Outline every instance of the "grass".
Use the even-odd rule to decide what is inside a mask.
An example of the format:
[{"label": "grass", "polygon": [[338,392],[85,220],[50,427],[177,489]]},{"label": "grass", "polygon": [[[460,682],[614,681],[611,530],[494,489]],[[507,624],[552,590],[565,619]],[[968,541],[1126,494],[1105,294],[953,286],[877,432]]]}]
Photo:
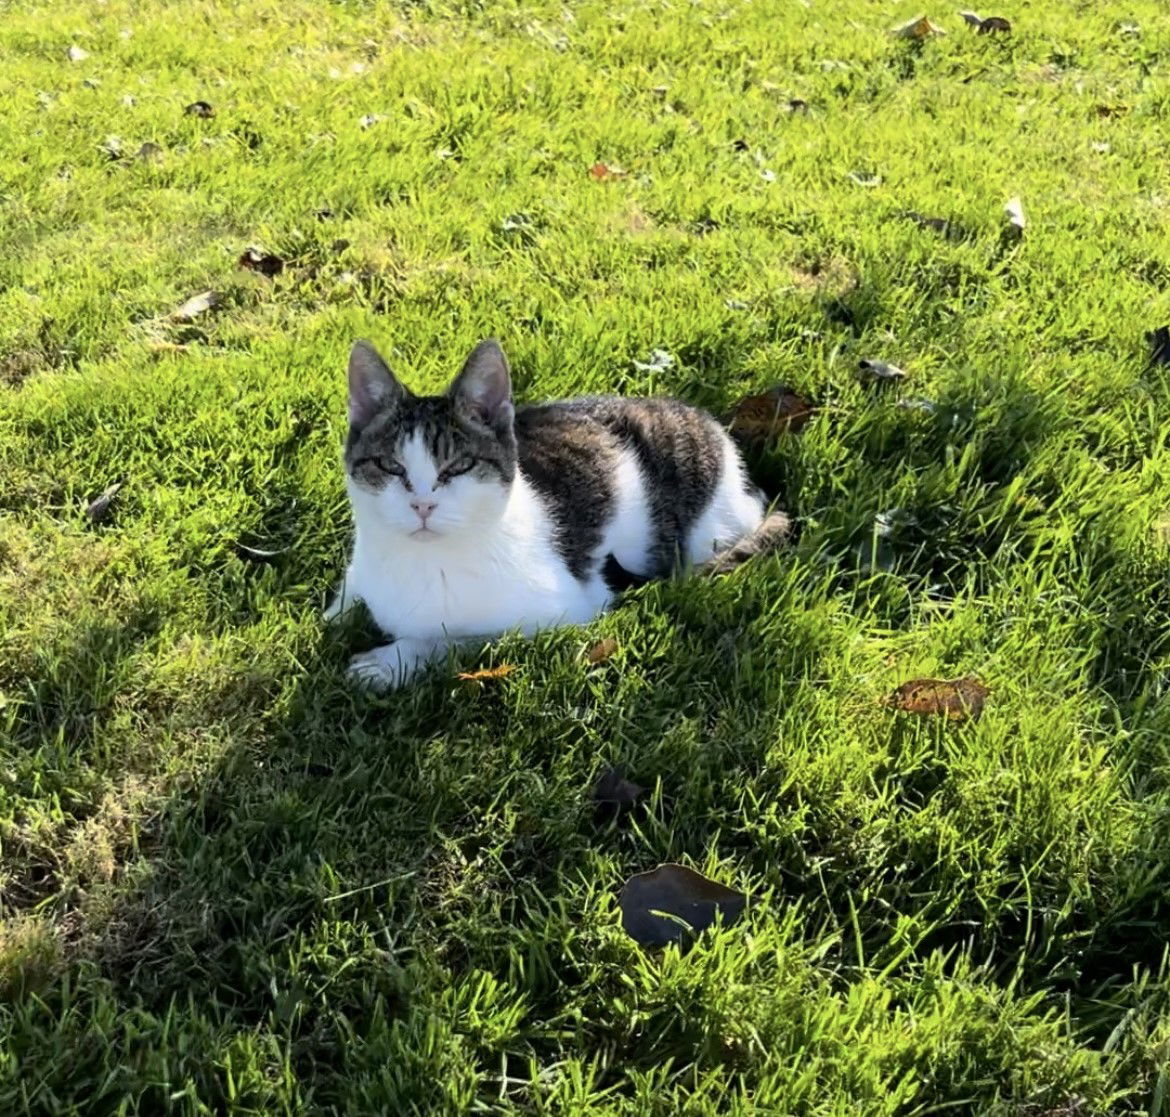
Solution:
[{"label": "grass", "polygon": [[[0,659],[0,1112],[55,1114],[980,1114],[1027,1117],[1170,1113],[1170,701],[1170,374],[1149,364],[1143,333],[1170,317],[1165,167],[1170,33],[1157,0],[1014,2],[1010,37],[978,36],[938,8],[947,37],[915,46],[887,33],[917,12],[903,3],[363,3],[112,0],[100,4],[0,4]],[[413,382],[437,389],[477,338],[501,336],[525,399],[591,391],[670,392],[716,409],[780,381],[824,404],[816,420],[753,461],[803,526],[796,549],[725,580],[648,586],[592,627],[500,643],[480,659],[518,670],[477,688],[440,671],[401,695],[371,701],[344,686],[345,657],[368,632],[323,632],[318,609],[343,563],[349,530],[340,469],[345,355],[354,336],[374,337]],[[627,874],[678,859],[755,897],[744,922],[706,934],[687,954],[644,952],[621,932],[615,895]],[[995,691],[976,724],[899,719],[880,699],[906,678],[972,673]],[[595,824],[588,790],[609,763],[653,790],[649,810],[630,825]],[[859,357],[898,363],[911,379],[890,391],[855,382]],[[235,266],[250,243],[287,261],[272,280]],[[102,524],[86,522],[85,504],[119,477],[127,481]],[[1030,221],[1021,242],[1004,236],[1003,204],[1018,194]],[[187,324],[167,315],[208,288],[222,303]],[[581,652],[606,635],[620,650],[594,667]],[[284,552],[263,565],[238,556],[238,541]],[[906,218],[906,210],[951,221],[946,235]],[[638,369],[658,347],[674,356],[670,368]],[[629,173],[606,182],[588,173],[599,160]],[[203,98],[213,119],[182,112]]]}]

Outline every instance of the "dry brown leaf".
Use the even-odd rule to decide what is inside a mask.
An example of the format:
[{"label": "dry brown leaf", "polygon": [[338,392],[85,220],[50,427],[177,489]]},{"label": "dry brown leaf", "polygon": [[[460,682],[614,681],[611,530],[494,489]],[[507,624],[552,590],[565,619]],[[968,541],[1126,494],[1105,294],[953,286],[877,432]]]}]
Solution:
[{"label": "dry brown leaf", "polygon": [[221,300],[219,295],[213,291],[209,290],[191,297],[173,312],[170,317],[175,321],[184,322],[192,321],[196,318],[219,305]]},{"label": "dry brown leaf", "polygon": [[606,637],[588,649],[586,656],[590,664],[596,664],[604,662],[612,657],[618,651],[618,641],[612,637]]},{"label": "dry brown leaf", "polygon": [[969,676],[947,681],[927,678],[908,681],[897,688],[886,702],[898,711],[923,715],[944,715],[947,719],[956,721],[968,718],[979,718],[990,690],[978,677]]},{"label": "dry brown leaf", "polygon": [[808,400],[784,386],[777,386],[764,393],[746,397],[739,401],[725,419],[731,434],[747,440],[766,440],[782,433],[796,433],[811,419],[816,409]]},{"label": "dry brown leaf", "polygon": [[590,174],[593,179],[597,181],[608,181],[625,177],[629,172],[614,163],[613,165],[598,161],[590,169]]},{"label": "dry brown leaf", "polygon": [[285,264],[283,259],[273,253],[266,253],[252,245],[242,253],[237,262],[240,268],[255,271],[270,279],[283,271]]},{"label": "dry brown leaf", "polygon": [[894,30],[894,34],[899,37],[919,41],[932,37],[946,34],[945,30],[932,22],[929,18],[922,16],[914,19]]},{"label": "dry brown leaf", "polygon": [[479,682],[507,677],[517,670],[516,666],[511,664],[501,664],[494,667],[480,669],[470,672],[461,672],[456,676],[461,680]]}]

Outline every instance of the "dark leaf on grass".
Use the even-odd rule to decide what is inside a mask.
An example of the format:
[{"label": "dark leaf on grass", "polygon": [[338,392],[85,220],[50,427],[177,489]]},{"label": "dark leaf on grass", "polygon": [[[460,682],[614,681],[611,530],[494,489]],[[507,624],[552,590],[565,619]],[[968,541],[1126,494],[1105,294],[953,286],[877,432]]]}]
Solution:
[{"label": "dark leaf on grass", "polygon": [[796,433],[809,421],[815,412],[815,406],[800,395],[784,386],[777,386],[762,394],[746,397],[738,402],[725,419],[731,433],[747,441],[763,441],[783,433]]},{"label": "dark leaf on grass", "polygon": [[713,881],[693,870],[678,864],[663,864],[651,871],[634,875],[627,880],[619,898],[623,929],[641,945],[662,946],[687,940],[710,926],[721,916],[725,926],[735,923],[743,912],[747,899],[744,894]]},{"label": "dark leaf on grass", "polygon": [[1155,364],[1170,365],[1170,326],[1161,326],[1147,333],[1147,339],[1151,345],[1152,359]]},{"label": "dark leaf on grass", "polygon": [[632,810],[647,793],[647,789],[624,778],[618,769],[610,768],[601,775],[594,788],[592,797],[595,804],[594,818],[599,822],[615,819]]},{"label": "dark leaf on grass", "polygon": [[193,296],[171,313],[171,318],[176,321],[183,322],[191,321],[219,305],[221,299],[217,293],[209,290]]},{"label": "dark leaf on grass", "polygon": [[245,269],[255,271],[269,278],[276,276],[282,272],[285,265],[283,259],[274,254],[264,252],[255,246],[251,246],[242,253],[238,260],[238,266]]},{"label": "dark leaf on grass", "polygon": [[858,375],[860,379],[877,382],[889,382],[903,380],[908,375],[899,367],[880,360],[860,359],[858,367]]},{"label": "dark leaf on grass", "polygon": [[903,216],[921,228],[929,229],[945,234],[950,231],[950,221],[942,217],[924,215],[915,211],[906,211]]},{"label": "dark leaf on grass", "polygon": [[215,116],[215,109],[211,104],[203,100],[199,100],[187,105],[184,110],[184,114],[203,119],[208,119]]},{"label": "dark leaf on grass", "polygon": [[947,681],[927,678],[908,681],[897,688],[889,698],[886,703],[899,711],[925,716],[942,715],[951,720],[963,720],[969,718],[979,718],[991,690],[977,677],[969,676]]},{"label": "dark leaf on grass", "polygon": [[119,480],[111,485],[97,497],[87,506],[85,514],[90,523],[102,523],[108,516],[113,500],[124,485],[124,481]]},{"label": "dark leaf on grass", "polygon": [[750,144],[744,138],[737,138],[731,145],[733,150],[737,152],[746,152],[750,150]]},{"label": "dark leaf on grass", "polygon": [[249,561],[260,563],[270,563],[291,550],[291,546],[275,549],[265,549],[253,547],[235,540],[233,547],[237,554],[242,558]]},{"label": "dark leaf on grass", "polygon": [[1012,27],[1010,21],[1002,17],[989,17],[982,20],[977,29],[979,34],[993,34],[997,33],[1002,34],[1011,33]]}]

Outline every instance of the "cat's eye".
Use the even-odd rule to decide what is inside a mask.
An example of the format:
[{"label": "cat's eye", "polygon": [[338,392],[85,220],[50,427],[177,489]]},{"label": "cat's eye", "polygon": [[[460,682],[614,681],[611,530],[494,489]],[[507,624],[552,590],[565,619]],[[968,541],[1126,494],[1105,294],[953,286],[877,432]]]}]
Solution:
[{"label": "cat's eye", "polygon": [[437,479],[439,483],[445,483],[455,477],[468,472],[473,468],[475,462],[472,457],[464,455],[448,463],[439,471]]},{"label": "cat's eye", "polygon": [[384,473],[391,476],[401,477],[405,476],[405,470],[403,466],[393,459],[384,457],[378,457],[373,460],[377,468]]},{"label": "cat's eye", "polygon": [[352,466],[355,470],[365,465],[371,465],[380,472],[388,476],[405,477],[405,471],[403,466],[392,458],[380,456],[368,456],[356,460]]}]

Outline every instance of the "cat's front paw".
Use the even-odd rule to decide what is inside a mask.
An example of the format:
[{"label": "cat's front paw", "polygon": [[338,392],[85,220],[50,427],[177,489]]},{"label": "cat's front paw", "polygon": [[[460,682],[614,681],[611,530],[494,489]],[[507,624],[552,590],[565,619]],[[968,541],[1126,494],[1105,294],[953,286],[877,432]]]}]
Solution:
[{"label": "cat's front paw", "polygon": [[399,688],[411,680],[431,660],[432,644],[408,639],[401,639],[392,643],[352,657],[346,674],[352,683],[377,692],[383,692]]}]

